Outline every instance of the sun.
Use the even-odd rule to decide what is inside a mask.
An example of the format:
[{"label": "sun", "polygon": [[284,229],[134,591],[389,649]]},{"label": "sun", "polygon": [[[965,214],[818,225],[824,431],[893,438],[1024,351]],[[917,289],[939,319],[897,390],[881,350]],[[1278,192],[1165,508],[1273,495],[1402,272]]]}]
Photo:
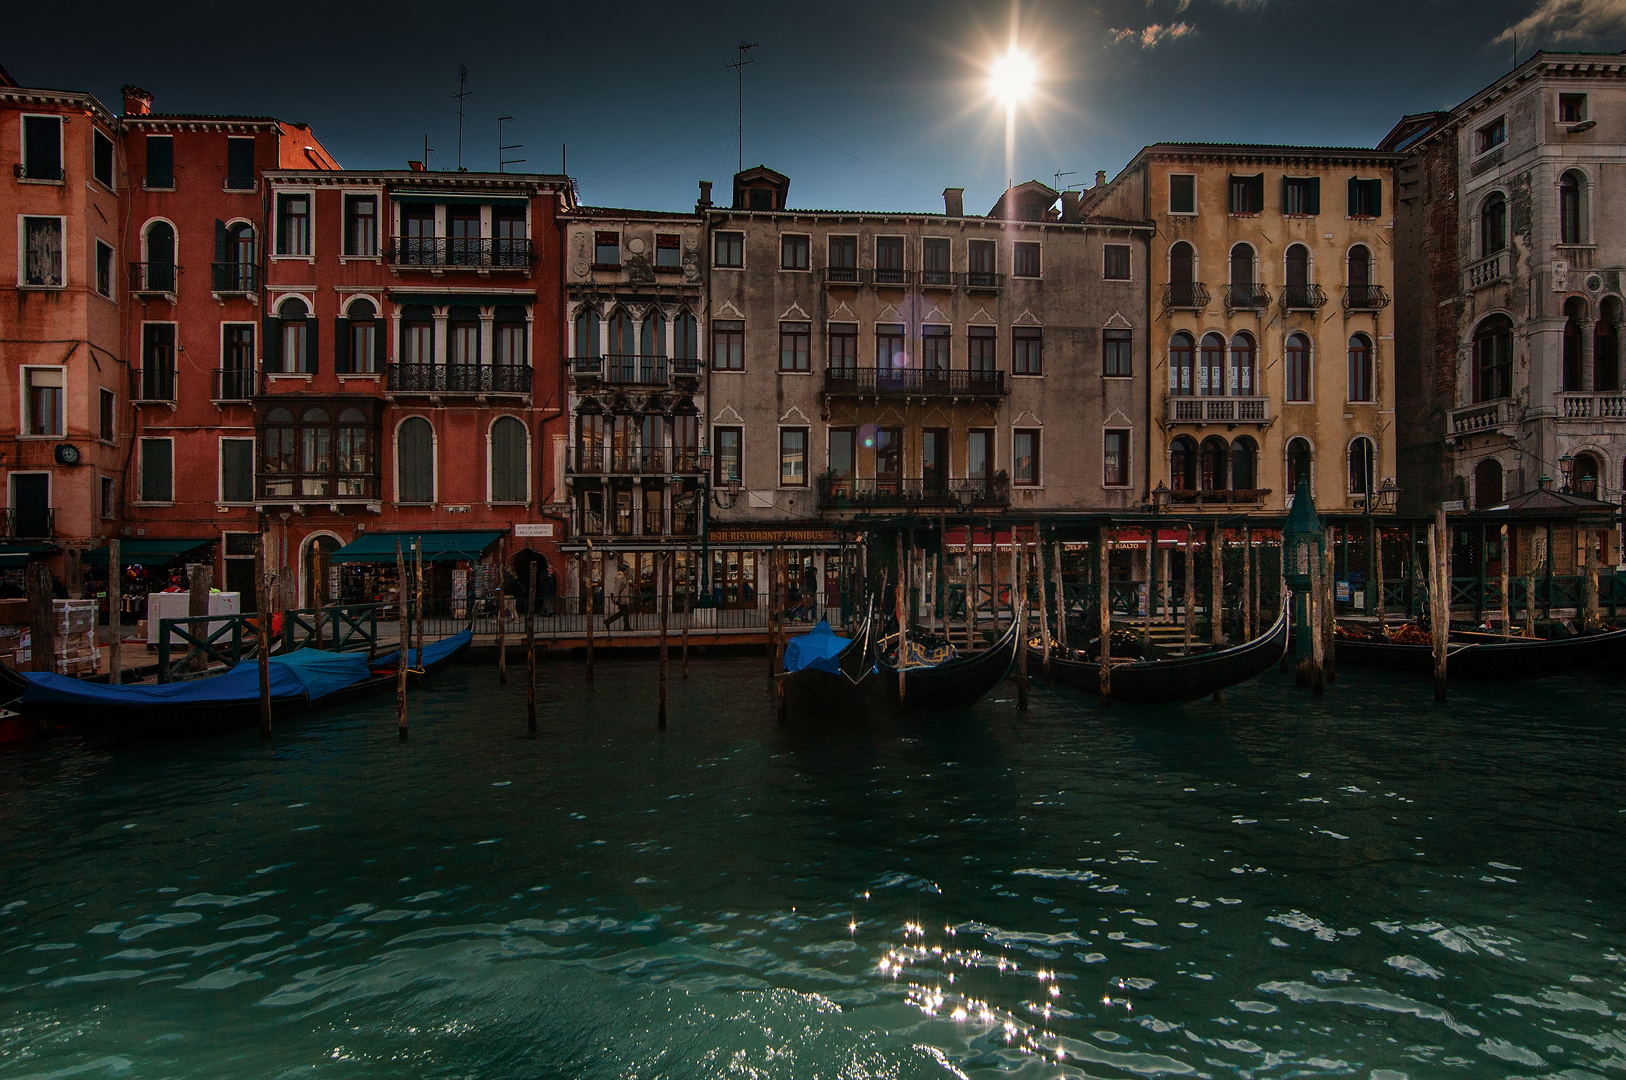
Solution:
[{"label": "sun", "polygon": [[990,70],[989,85],[993,94],[1009,107],[1025,101],[1031,93],[1037,80],[1037,68],[1030,56],[1014,48],[995,61]]}]

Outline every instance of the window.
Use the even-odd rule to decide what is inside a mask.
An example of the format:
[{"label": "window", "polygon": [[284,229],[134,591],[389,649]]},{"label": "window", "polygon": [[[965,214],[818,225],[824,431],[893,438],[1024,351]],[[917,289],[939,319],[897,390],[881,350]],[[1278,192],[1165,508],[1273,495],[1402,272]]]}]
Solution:
[{"label": "window", "polygon": [[402,235],[394,251],[395,261],[401,264],[430,266],[437,265],[440,260],[440,251],[436,242],[435,231],[434,208],[428,205],[416,204],[406,204],[399,207]]},{"label": "window", "polygon": [[309,256],[311,252],[311,202],[309,194],[280,195],[278,200],[277,255]]},{"label": "window", "polygon": [[93,131],[93,178],[109,189],[114,188],[115,152],[113,140],[98,129]]},{"label": "window", "polygon": [[928,495],[941,497],[950,494],[949,479],[949,434],[946,428],[924,428],[921,433],[921,490]]},{"label": "window", "polygon": [[621,247],[619,233],[611,231],[599,231],[594,233],[594,266],[598,268],[615,269],[620,267],[621,262],[620,255]]},{"label": "window", "polygon": [[1501,464],[1494,458],[1485,458],[1474,469],[1474,509],[1483,509],[1500,505],[1503,500],[1503,470]]},{"label": "window", "polygon": [[1108,377],[1129,377],[1133,375],[1132,345],[1132,331],[1125,329],[1106,329],[1103,334],[1103,376]]},{"label": "window", "polygon": [[[1303,244],[1291,244],[1285,254],[1286,287],[1289,291],[1288,302],[1289,306],[1300,306],[1293,304],[1293,300],[1301,298],[1309,283],[1309,251]],[[1295,290],[1299,291],[1300,297],[1292,296]]]},{"label": "window", "polygon": [[1108,280],[1131,280],[1131,248],[1127,245],[1109,245],[1104,246],[1104,262],[1103,277]]},{"label": "window", "polygon": [[890,493],[898,493],[898,482],[903,476],[902,459],[904,442],[903,437],[903,429],[898,427],[882,427],[875,429],[873,446],[875,454],[875,470],[877,480],[889,481],[889,486],[884,489]]},{"label": "window", "polygon": [[100,477],[101,516],[105,519],[116,518],[117,512],[116,483],[112,477]]},{"label": "window", "polygon": [[173,189],[175,185],[174,172],[173,137],[165,135],[147,135],[145,141],[146,163],[144,185],[147,189]]},{"label": "window", "polygon": [[64,283],[63,222],[60,217],[37,217],[23,216],[20,221],[24,259],[22,282],[25,286],[40,287],[62,287]]},{"label": "window", "polygon": [[1367,179],[1351,178],[1348,183],[1348,216],[1353,217],[1378,217],[1381,213],[1381,199],[1382,183],[1381,179]]},{"label": "window", "polygon": [[1176,396],[1192,396],[1195,392],[1195,384],[1194,373],[1195,343],[1190,335],[1180,331],[1170,339],[1169,354],[1170,394]]},{"label": "window", "polygon": [[114,286],[114,247],[99,239],[96,242],[96,290],[99,295],[112,299]]},{"label": "window", "polygon": [[782,428],[780,431],[779,464],[779,485],[784,486],[805,486],[807,482],[807,462],[808,428]]},{"label": "window", "polygon": [[953,284],[951,265],[951,242],[945,238],[927,238],[922,240],[922,284],[926,286],[945,286]]},{"label": "window", "polygon": [[382,353],[384,337],[374,304],[368,299],[358,299],[351,302],[346,310],[346,316],[338,321],[335,334],[335,370],[342,373],[376,373],[383,361]]},{"label": "window", "polygon": [[1013,432],[1012,471],[1014,484],[1018,486],[1038,486],[1040,482],[1040,432],[1036,430],[1018,429]]},{"label": "window", "polygon": [[1368,496],[1374,491],[1374,447],[1370,438],[1358,437],[1350,444],[1348,456],[1348,494]]},{"label": "window", "polygon": [[1195,251],[1191,244],[1180,240],[1169,249],[1169,271],[1168,306],[1173,307],[1196,307],[1207,302],[1207,293],[1195,279]]},{"label": "window", "polygon": [[876,237],[875,262],[875,282],[882,284],[901,284],[905,282],[904,259],[904,242],[902,237],[890,236]]},{"label": "window", "polygon": [[1581,176],[1573,170],[1564,174],[1560,182],[1560,244],[1577,245],[1584,243],[1583,185]]},{"label": "window", "polygon": [[1170,174],[1169,179],[1169,213],[1192,215],[1197,212],[1196,199],[1196,176],[1191,174]]},{"label": "window", "polygon": [[113,391],[104,387],[99,389],[98,435],[104,441],[114,441],[116,433],[115,413],[116,405],[116,396]]},{"label": "window", "polygon": [[780,324],[780,351],[779,370],[783,372],[805,372],[810,370],[810,324],[805,322],[785,322]]},{"label": "window", "polygon": [[783,235],[781,239],[781,269],[803,271],[808,270],[810,265],[809,256],[810,241],[806,235]]},{"label": "window", "polygon": [[175,399],[176,355],[176,323],[145,323],[142,327],[142,365],[140,375],[140,399],[151,401],[171,401]]},{"label": "window", "polygon": [[378,221],[376,196],[346,196],[344,202],[345,223],[344,230],[344,255],[349,256],[371,257],[378,255]]},{"label": "window", "polygon": [[900,374],[907,363],[905,348],[906,339],[903,324],[877,324],[875,330],[876,353],[875,358],[878,377],[885,374]]},{"label": "window", "polygon": [[951,328],[944,325],[929,325],[922,327],[921,356],[920,368],[925,377],[946,380],[951,364]]},{"label": "window", "polygon": [[221,368],[217,389],[216,400],[245,400],[251,397],[254,391],[255,326],[251,323],[228,323],[222,325],[222,345]]},{"label": "window", "polygon": [[525,425],[516,417],[504,416],[493,421],[490,433],[490,498],[493,503],[524,503],[528,501],[528,435]]},{"label": "window", "polygon": [[1197,376],[1197,394],[1204,396],[1220,396],[1224,394],[1224,376],[1226,347],[1224,338],[1216,333],[1209,333],[1203,337],[1199,354]]},{"label": "window", "polygon": [[493,327],[493,363],[499,366],[518,368],[528,366],[528,329],[523,308],[511,305],[497,307]]},{"label": "window", "polygon": [[407,504],[431,504],[434,500],[435,476],[434,431],[429,421],[422,417],[409,417],[397,428],[397,502]]},{"label": "window", "polygon": [[657,269],[680,269],[682,264],[681,257],[681,241],[679,236],[674,234],[657,234],[655,238],[655,265]]},{"label": "window", "polygon": [[233,438],[220,438],[219,445],[219,500],[224,503],[252,503],[254,499],[254,440],[250,438]]},{"label": "window", "polygon": [[968,245],[968,266],[967,285],[974,288],[985,288],[997,285],[997,249],[996,242],[991,240],[969,240]]},{"label": "window", "polygon": [[1195,441],[1189,437],[1181,435],[1172,440],[1169,451],[1170,473],[1170,485],[1173,491],[1193,491],[1197,489],[1197,449]]},{"label": "window", "polygon": [[1228,456],[1229,448],[1223,437],[1211,436],[1203,441],[1199,453],[1199,488],[1204,491],[1222,491],[1226,489],[1228,477]]},{"label": "window", "polygon": [[1562,390],[1566,392],[1580,392],[1583,388],[1582,378],[1583,366],[1582,356],[1583,332],[1583,323],[1586,313],[1586,305],[1579,297],[1573,297],[1565,302],[1563,310],[1566,318],[1563,330],[1562,347]]},{"label": "window", "polygon": [[851,379],[856,377],[858,338],[858,327],[854,324],[832,324],[828,327],[829,343],[829,367],[832,373],[838,377]]},{"label": "window", "polygon": [[1313,487],[1313,452],[1309,441],[1301,437],[1296,437],[1289,441],[1287,449],[1288,483],[1295,493],[1300,483]]},{"label": "window", "polygon": [[1300,334],[1293,334],[1288,338],[1286,346],[1285,397],[1288,402],[1307,402],[1311,400],[1311,357],[1308,339]]},{"label": "window", "polygon": [[828,257],[827,280],[834,282],[858,282],[857,259],[857,238],[853,236],[830,236],[828,240]]},{"label": "window", "polygon": [[64,400],[65,369],[61,368],[22,368],[24,388],[24,433],[33,436],[62,436],[65,424]]},{"label": "window", "polygon": [[413,305],[402,309],[400,336],[400,363],[408,365],[428,365],[433,363],[435,358],[433,317],[431,309],[427,306]]},{"label": "window", "polygon": [[987,481],[993,476],[991,471],[994,459],[994,431],[987,429],[970,429],[967,433],[967,475],[969,479]]},{"label": "window", "polygon": [[1016,277],[1036,278],[1041,277],[1040,244],[1029,242],[1017,242],[1014,246],[1012,275]]},{"label": "window", "polygon": [[1254,251],[1247,243],[1235,244],[1230,253],[1230,285],[1249,287],[1254,283]]},{"label": "window", "polygon": [[1013,356],[1012,373],[1019,375],[1043,375],[1042,328],[1025,326],[1013,328]]},{"label": "window", "polygon": [[1479,221],[1480,257],[1487,257],[1505,249],[1507,240],[1506,235],[1506,199],[1499,191],[1488,197],[1480,209]]},{"label": "window", "polygon": [[1363,334],[1355,334],[1348,341],[1348,400],[1352,402],[1370,402],[1375,400],[1372,346],[1371,341]]},{"label": "window", "polygon": [[1562,93],[1558,95],[1559,123],[1578,123],[1587,120],[1587,95],[1583,93]]},{"label": "window", "polygon": [[1129,444],[1130,432],[1126,430],[1108,430],[1104,432],[1103,463],[1104,470],[1103,483],[1107,486],[1128,486],[1130,482],[1129,465]]},{"label": "window", "polygon": [[277,353],[281,365],[273,370],[285,373],[310,373],[316,371],[315,329],[314,322],[304,301],[297,298],[288,298],[278,307],[279,339]]},{"label": "window", "polygon": [[979,375],[991,377],[996,369],[996,357],[997,347],[996,328],[989,326],[971,326],[968,330],[968,368],[973,374],[974,379]]},{"label": "window", "polygon": [[1257,445],[1250,437],[1242,436],[1236,439],[1231,448],[1231,487],[1235,492],[1252,492],[1257,490]]},{"label": "window", "polygon": [[714,265],[723,268],[743,268],[743,233],[719,231],[714,235]]},{"label": "window", "polygon": [[227,165],[225,187],[232,190],[252,190],[256,187],[255,174],[255,140],[251,137],[229,137],[227,141]]},{"label": "window", "polygon": [[1231,338],[1229,378],[1227,393],[1233,395],[1250,396],[1259,395],[1257,368],[1257,348],[1254,339],[1246,332],[1238,332]]},{"label": "window", "polygon": [[583,304],[577,311],[574,321],[574,356],[580,358],[594,358],[599,356],[600,321],[597,312],[589,305]]},{"label": "window", "polygon": [[737,320],[713,320],[713,368],[719,370],[744,370],[744,322]]},{"label": "window", "polygon": [[1476,133],[1476,143],[1475,154],[1481,154],[1502,145],[1506,140],[1506,124],[1505,117],[1501,117],[1478,129]]},{"label": "window", "polygon": [[1229,212],[1234,215],[1239,214],[1260,214],[1263,209],[1263,173],[1247,176],[1233,174],[1229,176]]},{"label": "window", "polygon": [[64,178],[62,144],[62,123],[58,116],[25,116],[22,123],[23,147],[21,179],[61,182]]},{"label": "window", "polygon": [[176,288],[176,235],[171,225],[163,221],[155,221],[148,225],[143,234],[144,262],[139,268],[138,277],[131,285],[139,291],[174,292]]},{"label": "window", "polygon": [[852,479],[855,475],[855,430],[851,428],[830,428],[828,432],[828,449],[827,470],[838,479]]},{"label": "window", "polygon": [[1600,317],[1594,328],[1593,370],[1593,389],[1600,392],[1616,392],[1620,388],[1619,343],[1620,302],[1612,296],[1604,301]]},{"label": "window", "polygon": [[478,208],[465,206],[448,206],[446,210],[447,237],[446,260],[449,265],[462,266],[479,266],[483,255],[481,215]]},{"label": "window", "polygon": [[738,427],[716,427],[714,431],[714,444],[716,448],[716,459],[714,467],[714,484],[725,487],[730,481],[739,482],[742,478],[742,429]]},{"label": "window", "polygon": [[1307,216],[1319,214],[1319,178],[1284,177],[1282,181],[1282,212],[1290,216]]},{"label": "window", "polygon": [[1347,261],[1347,270],[1348,284],[1352,299],[1357,305],[1369,302],[1371,267],[1371,258],[1369,249],[1364,245],[1356,244],[1349,250]]},{"label": "window", "polygon": [[173,440],[166,438],[141,438],[140,443],[140,494],[142,503],[173,503]]},{"label": "window", "polygon": [[1513,327],[1510,319],[1502,315],[1493,315],[1479,324],[1474,336],[1475,371],[1474,390],[1474,402],[1483,402],[1510,396],[1513,360]]},{"label": "window", "polygon": [[680,366],[679,370],[693,371],[693,362],[698,360],[698,323],[696,318],[690,311],[682,310],[675,317],[673,326],[674,348],[674,359],[691,362]]}]

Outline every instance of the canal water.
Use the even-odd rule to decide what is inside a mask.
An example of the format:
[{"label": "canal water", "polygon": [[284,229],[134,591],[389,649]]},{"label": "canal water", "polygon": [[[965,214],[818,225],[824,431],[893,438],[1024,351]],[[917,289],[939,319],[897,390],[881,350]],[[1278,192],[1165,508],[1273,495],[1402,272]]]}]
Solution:
[{"label": "canal water", "polygon": [[1024,716],[1006,688],[963,716],[896,723],[833,717],[775,720],[762,658],[705,659],[675,686],[670,730],[656,732],[653,664],[602,662],[590,688],[577,664],[544,664],[540,737],[524,737],[524,691],[483,666],[450,670],[414,698],[411,742],[396,742],[392,702],[288,722],[268,749],[253,736],[117,748],[70,738],[0,753],[0,1079],[210,1077],[1372,1077],[1617,1077],[1626,1066],[1626,848],[1626,678],[1595,675],[1494,687],[1459,686],[1437,707],[1427,681],[1350,670],[1318,700],[1273,672],[1217,701],[1161,709],[1113,708],[1038,684]]}]

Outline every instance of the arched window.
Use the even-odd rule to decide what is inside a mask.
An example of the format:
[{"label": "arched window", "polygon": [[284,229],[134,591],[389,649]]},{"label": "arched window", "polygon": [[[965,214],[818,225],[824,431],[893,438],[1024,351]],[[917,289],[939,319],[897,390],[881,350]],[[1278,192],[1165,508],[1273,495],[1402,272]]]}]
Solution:
[{"label": "arched window", "polygon": [[590,399],[583,406],[577,417],[577,444],[574,471],[589,474],[602,473],[604,469],[605,421],[597,402]]},{"label": "arched window", "polygon": [[[528,366],[528,327],[524,308],[514,305],[504,305],[496,307],[493,326],[494,339],[493,359],[495,365],[513,368],[523,368]],[[511,389],[516,388],[505,386],[501,389]]]},{"label": "arched window", "polygon": [[1307,402],[1311,400],[1311,356],[1309,340],[1303,335],[1295,333],[1289,336],[1286,345],[1285,382],[1285,400],[1292,402]]},{"label": "arched window", "polygon": [[1289,441],[1287,448],[1287,474],[1289,486],[1295,493],[1300,482],[1312,484],[1313,453],[1310,442],[1302,437],[1296,437]]},{"label": "arched window", "polygon": [[1197,447],[1195,441],[1187,436],[1179,436],[1172,441],[1170,447],[1170,480],[1172,491],[1197,491]]},{"label": "arched window", "polygon": [[1227,488],[1228,478],[1228,445],[1224,439],[1218,436],[1211,436],[1202,443],[1200,454],[1200,488],[1204,491],[1222,491]]},{"label": "arched window", "polygon": [[574,322],[574,357],[589,358],[599,356],[599,341],[600,321],[597,313],[590,305],[584,304],[577,311]]},{"label": "arched window", "polygon": [[1487,257],[1503,250],[1506,246],[1506,199],[1500,192],[1492,194],[1481,206],[1479,222],[1480,257]]},{"label": "arched window", "polygon": [[296,471],[296,424],[291,410],[278,406],[267,411],[262,428],[261,467],[266,476],[262,484],[263,495],[268,498],[294,496],[293,475]]},{"label": "arched window", "polygon": [[1211,333],[1204,336],[1201,345],[1198,375],[1198,393],[1207,396],[1216,396],[1224,394],[1225,341],[1219,334]]},{"label": "arched window", "polygon": [[333,463],[332,454],[332,435],[329,415],[323,408],[313,407],[305,410],[300,418],[301,436],[301,449],[299,467],[301,474],[301,495],[321,497],[330,495]]},{"label": "arched window", "polygon": [[1474,336],[1475,371],[1474,386],[1475,403],[1510,397],[1513,361],[1513,326],[1508,316],[1497,314],[1484,319],[1476,329]]},{"label": "arched window", "polygon": [[1284,301],[1285,306],[1289,308],[1301,308],[1313,306],[1309,277],[1309,249],[1301,244],[1293,244],[1287,250],[1285,258],[1285,267],[1286,275]]},{"label": "arched window", "polygon": [[212,277],[213,289],[218,292],[251,292],[257,289],[256,274],[255,234],[253,227],[244,221],[228,225],[216,222],[216,247]]},{"label": "arched window", "polygon": [[1348,349],[1348,401],[1353,402],[1370,402],[1375,400],[1372,346],[1370,339],[1364,334],[1358,333],[1349,338]]},{"label": "arched window", "polygon": [[1230,256],[1230,282],[1233,286],[1252,285],[1254,280],[1254,253],[1252,248],[1244,243],[1238,243],[1232,248]]},{"label": "arched window", "polygon": [[1240,436],[1231,445],[1231,486],[1233,490],[1240,492],[1257,490],[1257,464],[1258,450],[1253,438],[1246,436]]},{"label": "arched window", "polygon": [[[698,361],[698,333],[696,317],[687,310],[681,310],[674,319],[674,355],[677,360]],[[684,367],[689,373],[694,373],[696,367],[692,363]]]},{"label": "arched window", "polygon": [[528,435],[524,424],[513,416],[501,416],[493,422],[490,434],[490,500],[495,503],[525,503],[528,498]]},{"label": "arched window", "polygon": [[1348,455],[1348,491],[1351,495],[1370,496],[1376,491],[1376,484],[1374,475],[1375,463],[1374,445],[1371,440],[1365,437],[1358,437],[1350,443]]},{"label": "arched window", "polygon": [[[426,367],[433,364],[435,359],[433,310],[425,305],[409,305],[402,309],[400,329],[400,360],[403,365],[415,365]],[[425,371],[419,373],[418,377],[427,380],[432,374]]]},{"label": "arched window", "polygon": [[1170,294],[1170,307],[1188,307],[1195,306],[1196,287],[1195,282],[1195,252],[1191,244],[1182,240],[1171,246],[1169,254]]},{"label": "arched window", "polygon": [[1564,174],[1560,181],[1559,201],[1560,217],[1560,244],[1577,245],[1584,243],[1585,229],[1584,199],[1585,191],[1584,179],[1578,172],[1570,171]]},{"label": "arched window", "polygon": [[377,372],[382,361],[384,336],[373,302],[367,299],[356,299],[349,304],[336,329],[335,339],[336,351],[335,367],[338,372],[368,373]]},{"label": "arched window", "polygon": [[404,504],[430,504],[434,502],[435,482],[435,462],[434,431],[429,421],[421,417],[409,417],[401,423],[397,430],[397,502]]},{"label": "arched window", "polygon": [[1619,346],[1620,300],[1611,296],[1603,302],[1599,318],[1594,329],[1593,370],[1593,389],[1600,392],[1614,392],[1620,390]]},{"label": "arched window", "polygon": [[1484,509],[1500,505],[1503,501],[1503,469],[1499,461],[1493,458],[1485,458],[1474,469],[1474,509]]},{"label": "arched window", "polygon": [[286,299],[279,305],[277,314],[280,337],[280,342],[277,351],[281,366],[278,370],[287,373],[313,372],[315,368],[313,320],[303,299],[291,297]]},{"label": "arched window", "polygon": [[339,413],[334,456],[335,492],[336,496],[369,497],[373,495],[370,489],[373,455],[371,432],[366,415],[358,408],[348,407]]},{"label": "arched window", "polygon": [[1573,493],[1588,498],[1597,498],[1601,469],[1598,458],[1590,452],[1575,454],[1571,467],[1571,477],[1570,488]]},{"label": "arched window", "polygon": [[148,225],[144,235],[145,259],[143,280],[137,283],[141,291],[175,292],[176,288],[176,234],[172,226],[161,220]]},{"label": "arched window", "polygon": [[1348,285],[1352,294],[1357,297],[1363,297],[1370,286],[1371,270],[1371,257],[1369,249],[1364,245],[1357,244],[1351,248],[1348,254],[1348,265],[1347,269]]},{"label": "arched window", "polygon": [[1565,301],[1564,310],[1566,318],[1563,341],[1563,390],[1567,392],[1583,391],[1583,328],[1586,311],[1586,303],[1576,296]]},{"label": "arched window", "polygon": [[1169,349],[1170,379],[1170,393],[1176,396],[1191,396],[1194,392],[1194,343],[1190,335],[1180,331],[1171,338]]},{"label": "arched window", "polygon": [[629,312],[623,308],[619,308],[612,314],[609,325],[609,380],[618,383],[630,383],[635,381],[636,361],[636,351],[635,324]]},{"label": "arched window", "polygon": [[1247,332],[1238,332],[1230,339],[1231,360],[1228,393],[1241,396],[1255,396],[1259,394],[1257,372],[1257,348],[1254,339]]},{"label": "arched window", "polygon": [[658,309],[652,307],[645,315],[640,330],[640,345],[639,352],[641,356],[660,357],[666,355],[666,319]]}]

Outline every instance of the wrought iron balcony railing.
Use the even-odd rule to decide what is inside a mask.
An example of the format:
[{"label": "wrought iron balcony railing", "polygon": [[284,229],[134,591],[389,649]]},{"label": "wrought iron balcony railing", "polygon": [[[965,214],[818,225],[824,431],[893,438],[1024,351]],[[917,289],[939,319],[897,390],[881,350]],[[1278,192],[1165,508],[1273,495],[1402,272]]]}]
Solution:
[{"label": "wrought iron balcony railing", "polygon": [[392,237],[387,247],[386,257],[397,266],[440,268],[459,267],[528,269],[534,259],[531,239],[419,237]]},{"label": "wrought iron balcony railing", "polygon": [[20,162],[14,165],[14,175],[19,179],[51,181],[63,181],[65,175],[61,164],[55,167],[36,165],[31,167],[25,162]]},{"label": "wrought iron balcony railing", "polygon": [[257,496],[259,500],[295,503],[306,501],[320,501],[324,502],[354,500],[375,501],[379,499],[380,477],[374,472],[351,473],[262,470],[257,475]]},{"label": "wrought iron balcony railing", "polygon": [[0,534],[8,540],[48,540],[54,536],[54,508],[34,507],[14,507],[0,510]]},{"label": "wrought iron balcony railing", "polygon": [[1318,310],[1326,304],[1327,298],[1322,288],[1317,284],[1285,285],[1282,294],[1282,307],[1287,310],[1304,310],[1311,311]]},{"label": "wrought iron balcony railing", "polygon": [[213,370],[213,401],[247,401],[254,395],[257,384],[256,372],[251,368],[229,368]]},{"label": "wrought iron balcony railing", "polygon": [[617,447],[605,444],[580,444],[569,449],[567,456],[567,472],[578,475],[654,475],[699,474],[703,469],[698,447],[659,448],[646,450],[635,447]]},{"label": "wrought iron balcony railing", "polygon": [[1003,287],[1005,275],[992,272],[972,270],[964,273],[963,278],[964,285],[968,291],[1000,291]]},{"label": "wrought iron balcony railing", "polygon": [[130,267],[131,291],[138,293],[173,293],[177,291],[177,281],[181,271],[180,267],[172,262],[131,262]]},{"label": "wrought iron balcony railing", "polygon": [[1005,473],[1001,472],[991,477],[961,478],[936,477],[914,478],[865,478],[821,477],[818,482],[819,507],[826,510],[854,510],[927,507],[955,508],[961,505],[962,493],[969,491],[972,506],[1001,506],[1009,504],[1009,483]]},{"label": "wrought iron balcony railing", "polygon": [[866,397],[899,395],[923,397],[1000,397],[1008,392],[1007,375],[1002,371],[964,370],[928,370],[915,368],[831,367],[825,371],[824,390],[825,395]]},{"label": "wrought iron balcony railing", "polygon": [[132,396],[136,401],[159,402],[173,402],[176,398],[176,370],[174,364],[147,364],[140,368],[131,370]]},{"label": "wrought iron balcony railing", "polygon": [[1238,283],[1226,286],[1225,303],[1228,310],[1251,310],[1260,311],[1270,307],[1270,295],[1267,287],[1259,283]]},{"label": "wrought iron balcony railing", "polygon": [[620,385],[649,386],[665,386],[670,378],[667,359],[663,356],[628,355],[612,354],[607,356],[604,377],[606,383]]},{"label": "wrought iron balcony railing", "polygon": [[251,174],[247,175],[228,175],[225,180],[224,189],[232,191],[254,191],[257,185],[255,176]]},{"label": "wrought iron balcony railing", "polygon": [[871,272],[873,284],[879,286],[907,287],[911,282],[912,276],[911,272],[898,268],[876,268]]},{"label": "wrought iron balcony railing", "polygon": [[826,267],[823,272],[825,282],[830,285],[842,285],[846,286],[863,284],[868,278],[869,271],[854,267]]},{"label": "wrought iron balcony railing", "polygon": [[259,287],[259,269],[256,264],[236,262],[213,262],[211,266],[212,291],[219,293],[234,293],[251,294],[257,292]]},{"label": "wrought iron balcony railing", "polygon": [[392,364],[386,365],[386,390],[397,393],[459,394],[527,394],[531,392],[532,368],[519,365],[443,364]]},{"label": "wrought iron balcony railing", "polygon": [[1349,286],[1344,289],[1343,305],[1347,311],[1373,311],[1380,310],[1391,302],[1389,296],[1381,286],[1369,285],[1367,286]]},{"label": "wrought iron balcony railing", "polygon": [[1206,286],[1199,282],[1173,282],[1165,285],[1163,296],[1163,305],[1165,309],[1204,309],[1210,301],[1210,293]]},{"label": "wrought iron balcony railing", "polygon": [[925,288],[952,288],[956,283],[956,276],[953,272],[945,270],[920,270],[918,274],[919,284]]}]

